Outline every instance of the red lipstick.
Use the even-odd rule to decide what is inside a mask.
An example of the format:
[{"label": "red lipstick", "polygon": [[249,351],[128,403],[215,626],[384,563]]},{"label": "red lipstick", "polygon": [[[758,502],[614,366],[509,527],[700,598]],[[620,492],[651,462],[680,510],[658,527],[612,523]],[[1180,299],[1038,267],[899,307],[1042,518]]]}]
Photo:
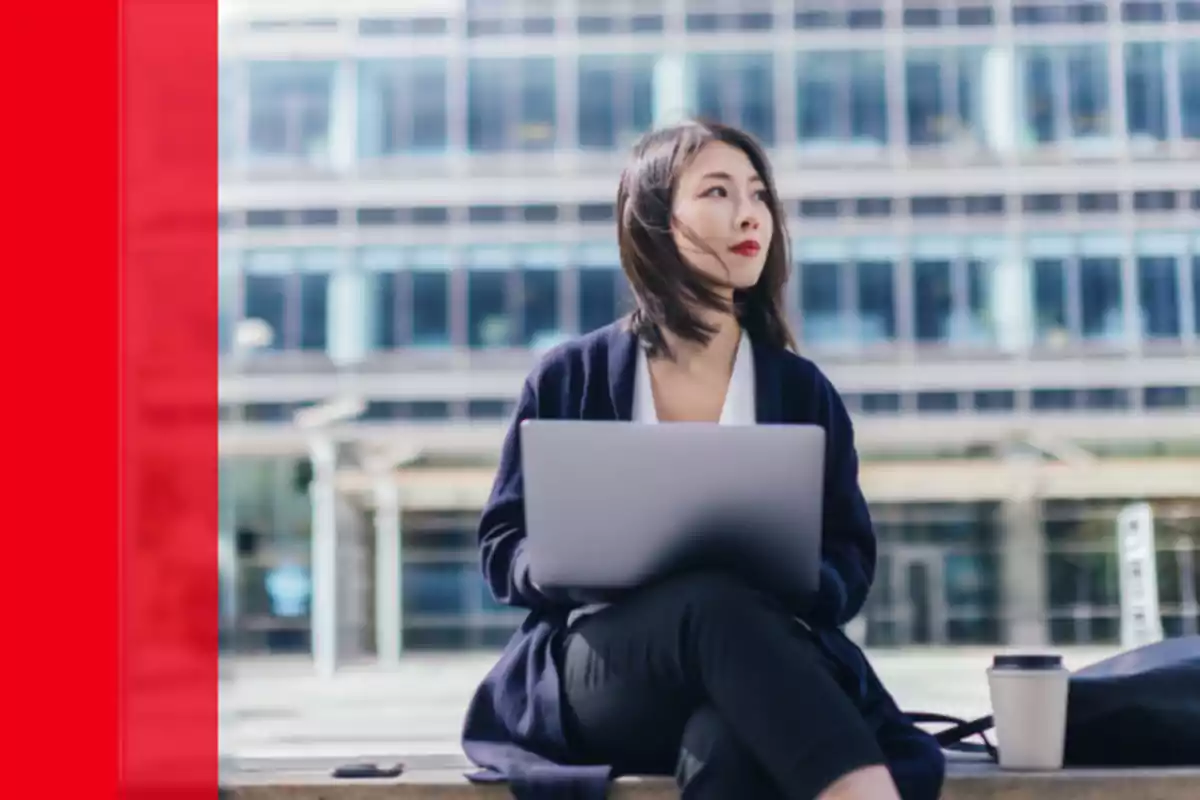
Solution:
[{"label": "red lipstick", "polygon": [[757,254],[761,248],[758,242],[751,240],[745,240],[730,248],[731,251],[745,257],[751,257]]}]

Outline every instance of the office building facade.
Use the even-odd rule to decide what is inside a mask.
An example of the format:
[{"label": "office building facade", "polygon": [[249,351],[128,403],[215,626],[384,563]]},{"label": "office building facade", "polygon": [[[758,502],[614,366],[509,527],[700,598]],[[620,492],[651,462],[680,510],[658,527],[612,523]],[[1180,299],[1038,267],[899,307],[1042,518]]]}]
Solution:
[{"label": "office building facade", "polygon": [[[832,377],[853,412],[880,543],[879,579],[857,634],[873,645],[1112,641],[1118,624],[1114,515],[1130,501],[1149,501],[1155,510],[1162,609],[1168,633],[1196,629],[1200,527],[1200,4],[1195,1],[980,2],[585,0],[431,3],[264,3],[230,4],[223,23],[220,83],[223,533],[240,587],[232,616],[242,649],[304,650],[311,631],[305,581],[287,578],[312,571],[309,433],[293,422],[295,411],[350,394],[366,404],[357,418],[336,423],[339,625],[349,650],[401,647],[387,626],[400,625],[404,648],[459,648],[502,644],[520,615],[494,605],[480,581],[473,532],[519,383],[547,346],[615,319],[630,303],[617,261],[613,198],[627,148],[649,126],[690,114],[743,126],[769,148],[788,212],[795,272],[788,294],[801,349]],[[380,550],[374,522],[381,481],[397,490],[402,548]],[[382,476],[368,466],[380,447],[407,454]]]}]

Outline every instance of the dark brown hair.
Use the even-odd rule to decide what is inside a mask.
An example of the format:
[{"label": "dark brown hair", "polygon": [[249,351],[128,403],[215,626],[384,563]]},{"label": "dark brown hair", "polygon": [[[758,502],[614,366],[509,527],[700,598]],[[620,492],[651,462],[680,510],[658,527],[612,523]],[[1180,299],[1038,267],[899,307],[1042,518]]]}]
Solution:
[{"label": "dark brown hair", "polygon": [[720,283],[695,268],[680,254],[672,234],[673,203],[680,176],[701,149],[712,142],[721,142],[743,151],[763,181],[774,226],[762,274],[755,286],[734,292],[733,310],[742,326],[757,341],[782,348],[795,348],[785,305],[785,288],[790,272],[789,240],[783,213],[765,152],[750,135],[732,127],[710,122],[690,121],[648,132],[634,145],[631,161],[622,174],[617,199],[618,236],[621,265],[638,303],[629,322],[652,356],[673,356],[663,334],[665,329],[685,340],[707,345],[716,331],[696,311],[706,309],[730,311],[727,301],[720,295]]}]

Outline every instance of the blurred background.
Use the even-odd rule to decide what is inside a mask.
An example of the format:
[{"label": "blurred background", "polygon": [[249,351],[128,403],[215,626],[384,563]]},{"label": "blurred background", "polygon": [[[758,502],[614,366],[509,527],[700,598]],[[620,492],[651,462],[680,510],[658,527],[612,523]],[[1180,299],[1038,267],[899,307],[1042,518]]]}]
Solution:
[{"label": "blurred background", "polygon": [[744,127],[769,148],[790,220],[795,269],[788,296],[802,352],[828,372],[851,408],[881,549],[876,585],[852,635],[879,651],[987,645],[1116,645],[1121,628],[1117,519],[1123,508],[1152,524],[1159,610],[1165,636],[1198,631],[1200,617],[1200,0],[230,0],[222,5],[220,88],[221,551],[223,652],[244,657],[395,664],[410,655],[500,648],[523,615],[493,603],[479,575],[474,533],[520,382],[547,346],[608,323],[630,307],[615,248],[614,195],[627,148],[645,129],[692,113]]}]

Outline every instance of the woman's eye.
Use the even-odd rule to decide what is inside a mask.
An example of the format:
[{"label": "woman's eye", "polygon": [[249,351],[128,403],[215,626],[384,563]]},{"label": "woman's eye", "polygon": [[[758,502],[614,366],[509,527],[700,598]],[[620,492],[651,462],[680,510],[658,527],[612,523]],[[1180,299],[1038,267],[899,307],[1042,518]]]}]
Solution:
[{"label": "woman's eye", "polygon": [[769,201],[769,193],[765,188],[756,192],[755,195],[756,199],[762,202],[766,202]]},{"label": "woman's eye", "polygon": [[705,191],[701,196],[710,197],[723,197],[727,195],[725,188],[721,186],[713,186]]}]

